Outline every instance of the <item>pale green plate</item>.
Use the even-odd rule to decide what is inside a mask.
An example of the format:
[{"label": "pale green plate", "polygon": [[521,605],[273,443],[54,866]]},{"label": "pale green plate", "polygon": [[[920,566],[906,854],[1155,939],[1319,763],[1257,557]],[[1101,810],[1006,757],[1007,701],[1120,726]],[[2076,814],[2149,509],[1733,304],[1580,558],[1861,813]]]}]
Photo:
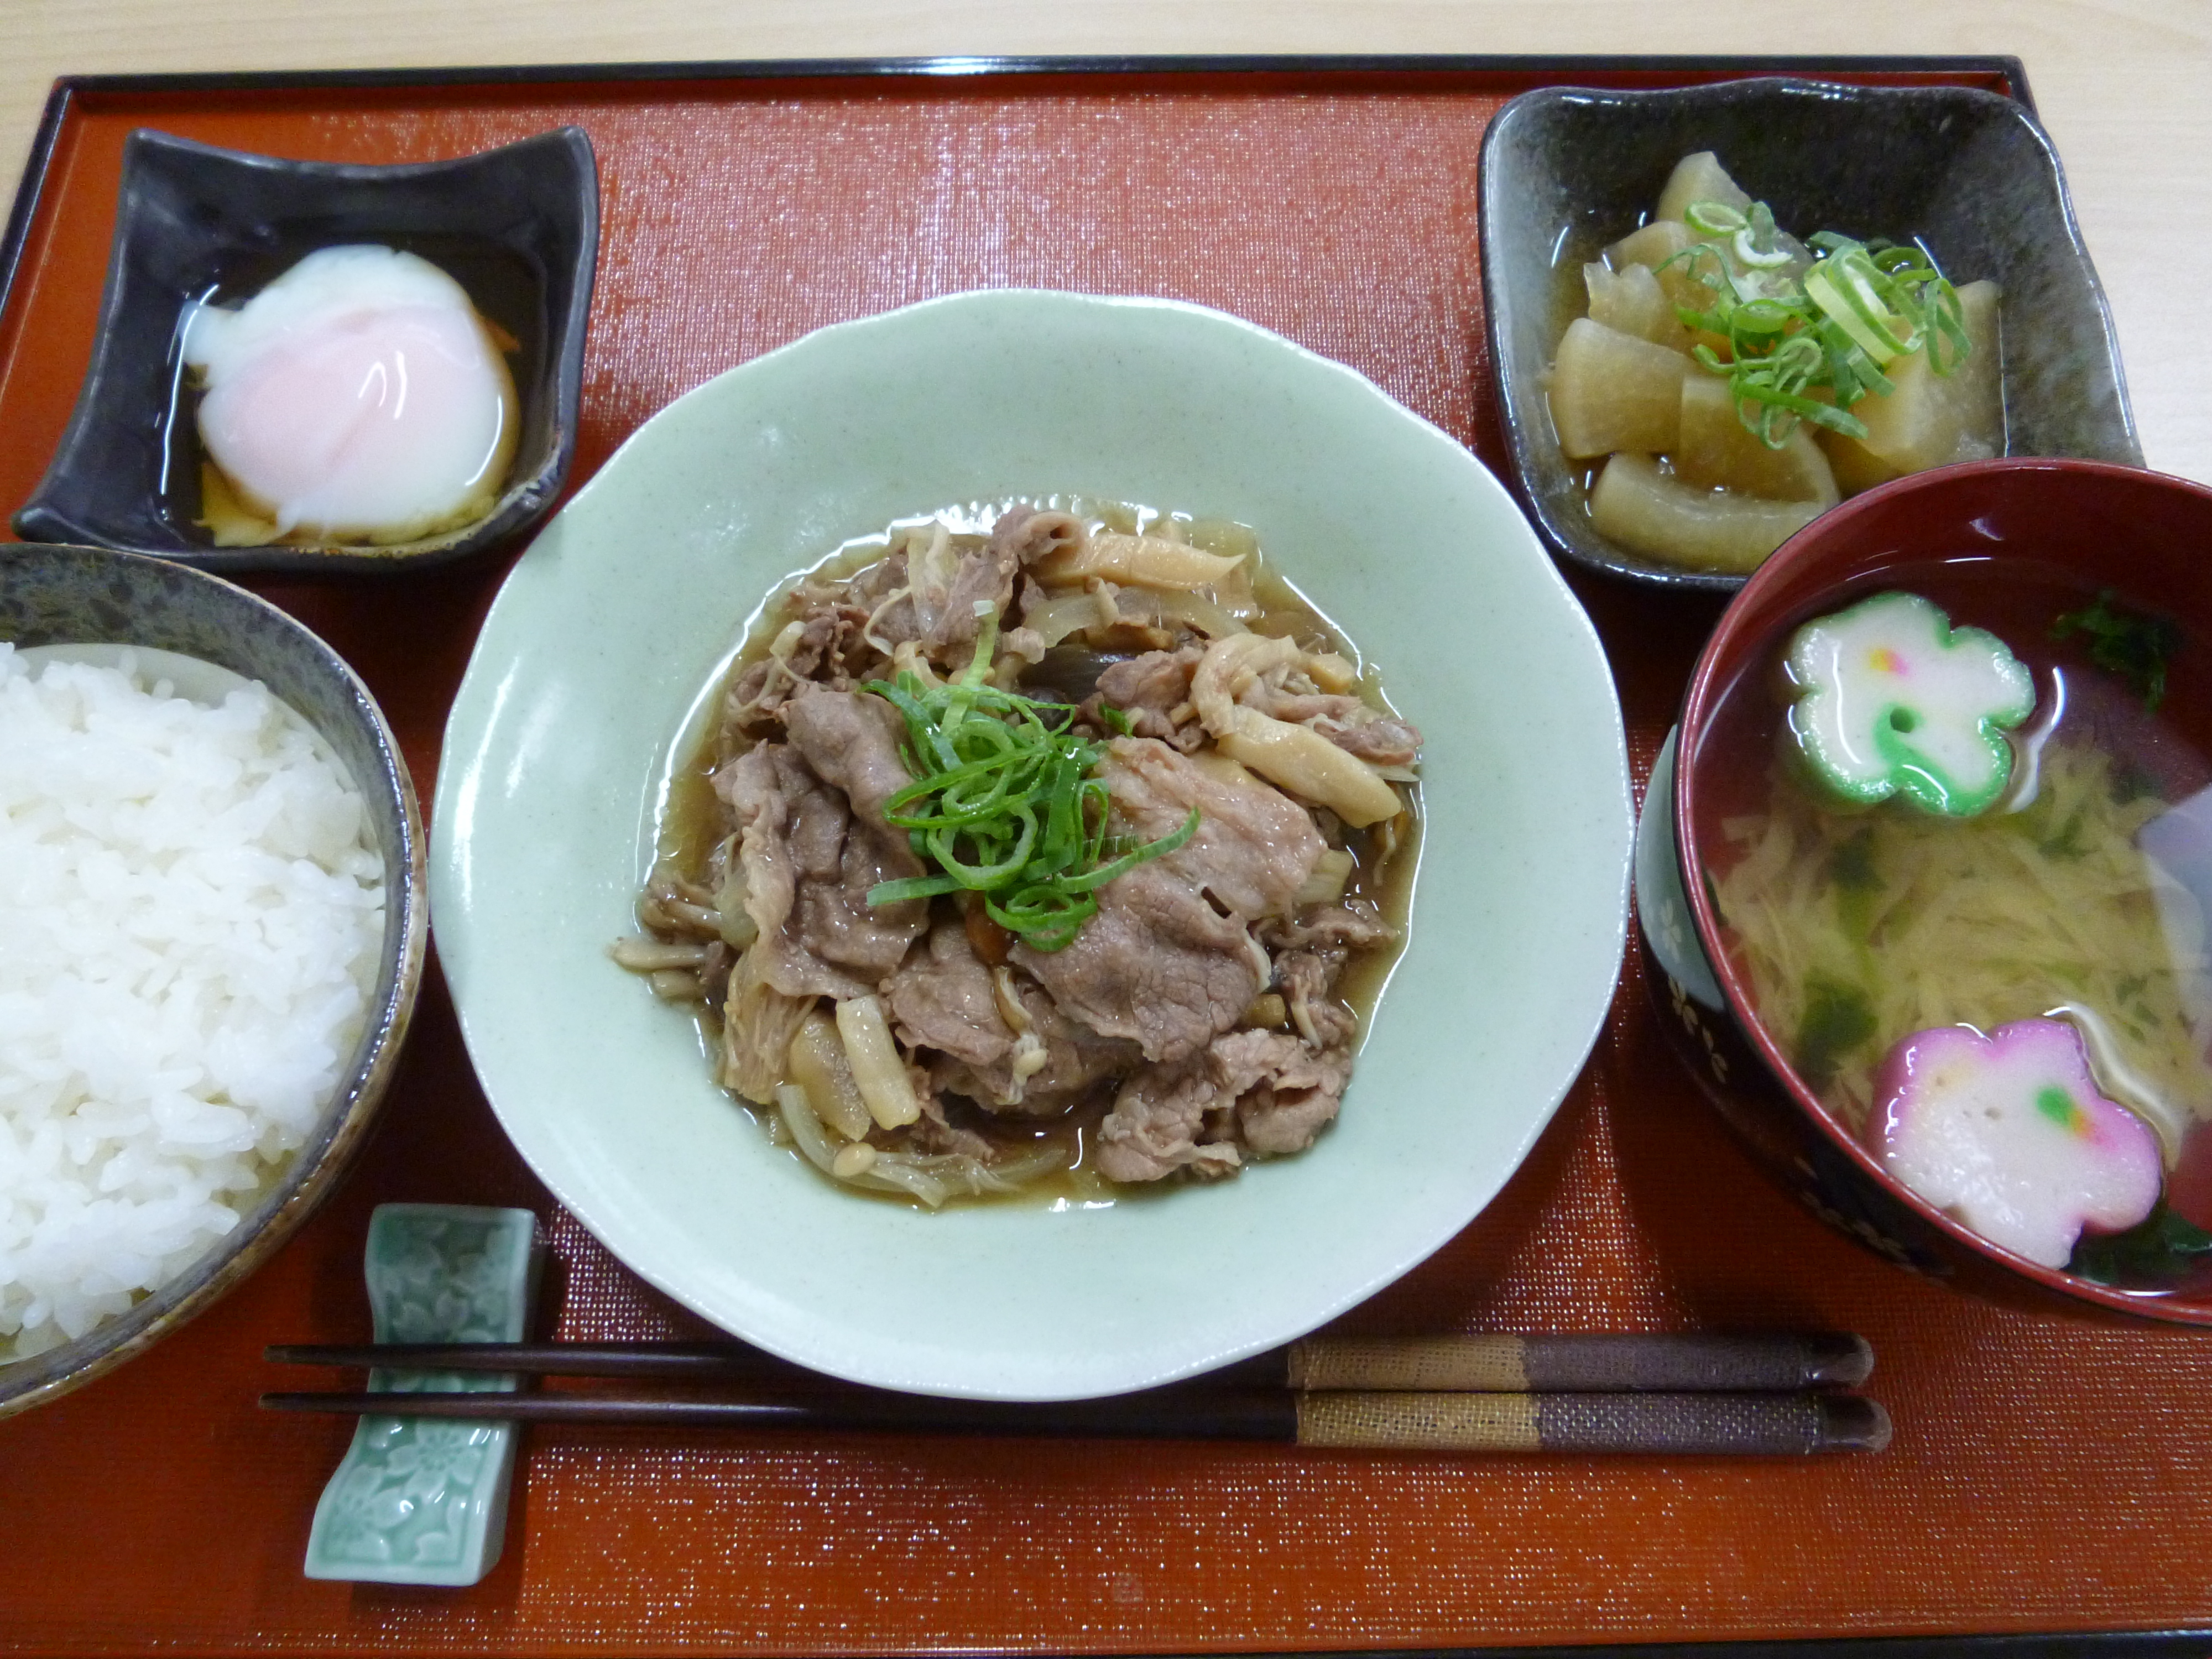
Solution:
[{"label": "pale green plate", "polygon": [[[516,567],[489,617],[450,719],[433,815],[433,927],[471,1056],[504,1127],[553,1192],[629,1266],[711,1321],[794,1360],[867,1383],[972,1398],[1045,1399],[1103,1395],[1182,1377],[1298,1335],[1399,1277],[1468,1223],[1517,1166],[1583,1063],[1608,1005],[1623,944],[1631,811],[1620,708],[1595,634],[1503,488],[1466,450],[1350,371],[1233,317],[1173,302],[1003,290],[955,296],[819,332],[699,387],[648,422],[545,530]],[[1131,501],[1254,525],[1271,557],[1381,665],[1393,702],[1424,730],[1427,834],[1407,949],[1376,1014],[1340,1121],[1305,1155],[1249,1168],[1235,1180],[1103,1207],[972,1206],[933,1215],[840,1192],[777,1148],[713,1085],[690,1020],[607,960],[653,852],[658,802],[694,701],[765,595],[843,541],[943,505],[1053,492]]]}]

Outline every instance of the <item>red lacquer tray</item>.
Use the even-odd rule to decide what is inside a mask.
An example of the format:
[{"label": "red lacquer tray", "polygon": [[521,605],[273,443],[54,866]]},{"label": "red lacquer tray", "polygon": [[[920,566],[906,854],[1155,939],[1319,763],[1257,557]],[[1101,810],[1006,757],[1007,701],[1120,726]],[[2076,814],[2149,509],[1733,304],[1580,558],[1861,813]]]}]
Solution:
[{"label": "red lacquer tray", "polygon": [[[1303,1650],[2039,1631],[2157,1631],[2212,1624],[2212,1334],[2033,1316],[1978,1303],[1877,1261],[1795,1207],[1741,1159],[1670,1059],[1632,958],[1605,1037],[1554,1124],[1492,1210],[1428,1263],[1342,1323],[1358,1331],[1835,1327],[1868,1334],[1898,1438],[1884,1455],[1801,1462],[1377,1457],[1187,1444],[671,1437],[642,1431],[532,1431],[500,1567],[474,1589],[410,1590],[307,1581],[300,1569],[312,1508],[350,1425],[258,1413],[254,1395],[299,1379],[261,1363],[264,1343],[365,1337],[360,1255],[369,1208],[387,1199],[529,1205],[551,1239],[558,1337],[686,1334],[693,1323],[627,1273],[544,1194],[504,1140],[477,1088],[434,970],[374,1144],[338,1195],[267,1268],[198,1322],[106,1379],[0,1426],[0,1650],[46,1653],[191,1653]],[[1347,363],[1504,468],[1484,348],[1475,232],[1477,151],[1487,119],[1514,93],[1549,82],[1668,84],[1766,67],[2025,89],[2009,60],[1789,64],[1370,61],[840,67],[77,82],[59,88],[21,204],[0,332],[0,508],[21,503],[53,451],[90,350],[125,135],[140,125],[264,154],[380,162],[447,158],[574,122],[598,148],[605,209],[575,482],[653,410],[714,374],[824,324],[965,287],[1019,284],[1175,295],[1234,311]],[[324,633],[372,683],[428,795],[445,713],[503,559],[374,585],[254,584]],[[1639,777],[1668,726],[1715,602],[1576,579],[1613,659]]]}]

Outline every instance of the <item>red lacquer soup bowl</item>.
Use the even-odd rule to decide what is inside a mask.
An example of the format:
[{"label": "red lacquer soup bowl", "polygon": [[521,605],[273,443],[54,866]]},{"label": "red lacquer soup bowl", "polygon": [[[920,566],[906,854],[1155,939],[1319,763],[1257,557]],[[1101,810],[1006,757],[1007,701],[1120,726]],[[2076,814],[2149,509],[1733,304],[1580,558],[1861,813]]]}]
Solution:
[{"label": "red lacquer soup bowl", "polygon": [[[1816,520],[1759,569],[1724,612],[1698,660],[1680,720],[1654,772],[1638,847],[1638,903],[1650,983],[1665,1029],[1709,1098],[1767,1169],[1832,1224],[1895,1262],[1999,1299],[2212,1325],[2212,1127],[2201,1121],[2181,1135],[2156,1224],[2051,1268],[1990,1242],[1893,1177],[1847,1121],[1825,1106],[1793,1060],[1802,1035],[1763,1024],[1744,950],[1723,918],[1717,887],[1743,854],[1743,827],[1769,799],[1784,737],[1779,656],[1798,626],[1885,589],[1923,592],[1960,624],[1988,628],[2037,671],[2039,711],[2069,695],[2068,720],[2148,706],[2142,680],[2095,661],[2091,635],[2059,623],[2105,594],[2121,614],[2178,623],[2156,708],[2152,784],[2171,803],[2212,786],[2212,489],[2179,478],[2099,463],[2021,458],[1942,469],[1871,489]],[[2212,913],[2212,851],[2207,854],[2203,908]],[[2142,726],[2154,717],[2122,711],[2115,718]],[[2212,1035],[2209,1018],[2194,1026],[2198,1042]]]}]

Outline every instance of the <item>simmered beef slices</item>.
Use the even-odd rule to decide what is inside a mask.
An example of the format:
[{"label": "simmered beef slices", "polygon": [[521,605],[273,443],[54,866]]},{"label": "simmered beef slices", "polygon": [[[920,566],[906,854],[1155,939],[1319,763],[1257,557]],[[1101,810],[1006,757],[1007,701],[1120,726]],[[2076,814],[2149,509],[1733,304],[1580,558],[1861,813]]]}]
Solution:
[{"label": "simmered beef slices", "polygon": [[1287,908],[1326,846],[1305,809],[1231,763],[1198,763],[1156,739],[1126,737],[1110,744],[1103,774],[1112,797],[1115,829],[1138,840],[1151,840],[1179,828],[1193,806],[1202,815],[1197,834],[1178,850],[1135,868],[1100,890],[1098,912],[1067,946],[1055,953],[1016,945],[1012,958],[1050,993],[1061,1008],[1105,1035],[1133,1039],[1152,1061],[1183,1060],[1234,1024],[1271,977],[1267,957],[1248,932],[1251,922]]},{"label": "simmered beef slices", "polygon": [[[651,938],[617,954],[666,995],[703,1001],[720,1024],[723,1084],[767,1107],[812,1163],[837,1179],[924,1198],[1010,1190],[1078,1157],[1112,1182],[1230,1173],[1248,1156],[1300,1151],[1336,1115],[1359,1021],[1336,991],[1349,958],[1395,939],[1375,911],[1419,734],[1362,696],[1356,671],[1310,611],[1258,598],[1243,552],[1210,550],[1165,521],[1115,529],[1024,504],[1003,513],[987,537],[936,522],[894,526],[884,556],[844,577],[818,574],[797,584],[726,691],[705,775],[714,803],[706,854],[657,866],[639,911]],[[872,904],[886,882],[921,896]]]}]

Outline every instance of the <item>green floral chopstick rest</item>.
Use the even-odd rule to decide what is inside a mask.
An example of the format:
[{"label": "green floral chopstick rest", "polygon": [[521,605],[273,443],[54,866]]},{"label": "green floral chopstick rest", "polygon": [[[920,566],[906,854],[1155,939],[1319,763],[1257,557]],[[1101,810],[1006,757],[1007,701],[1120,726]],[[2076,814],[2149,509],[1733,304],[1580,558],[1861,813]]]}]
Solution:
[{"label": "green floral chopstick rest", "polygon": [[[303,1568],[307,1577],[458,1587],[479,1582],[499,1560],[520,1426],[514,1424],[365,1415],[317,1506]],[[422,1204],[378,1206],[368,1228],[364,1265],[377,1342],[516,1341],[526,1335],[538,1261],[534,1216],[527,1210]],[[374,1391],[514,1391],[520,1384],[514,1376],[379,1370],[371,1372],[366,1387]]]}]

